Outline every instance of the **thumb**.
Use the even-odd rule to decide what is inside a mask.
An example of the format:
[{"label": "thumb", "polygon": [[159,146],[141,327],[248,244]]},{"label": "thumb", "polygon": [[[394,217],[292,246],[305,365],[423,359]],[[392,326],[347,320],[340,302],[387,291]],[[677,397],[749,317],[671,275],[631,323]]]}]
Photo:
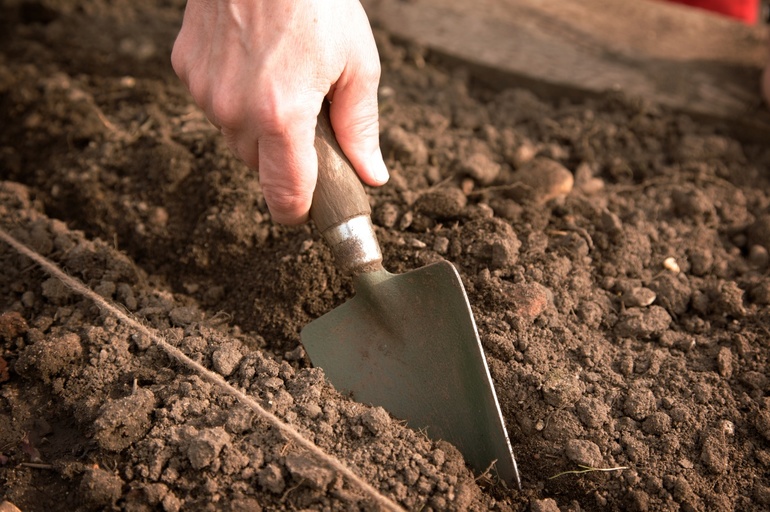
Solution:
[{"label": "thumb", "polygon": [[388,170],[384,162],[379,143],[379,116],[377,100],[377,86],[378,80],[374,80],[372,85],[348,84],[344,87],[338,87],[334,90],[333,99],[330,108],[330,120],[340,147],[349,160],[359,176],[367,184],[373,186],[383,185],[389,178]]}]

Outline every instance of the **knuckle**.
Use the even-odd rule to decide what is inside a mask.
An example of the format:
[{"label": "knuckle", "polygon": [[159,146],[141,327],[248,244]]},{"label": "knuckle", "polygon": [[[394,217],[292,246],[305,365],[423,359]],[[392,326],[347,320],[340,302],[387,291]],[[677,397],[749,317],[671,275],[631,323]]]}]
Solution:
[{"label": "knuckle", "polygon": [[277,183],[262,187],[265,200],[274,216],[281,222],[291,221],[303,218],[309,208],[311,201],[311,193],[305,189]]},{"label": "knuckle", "polygon": [[218,89],[214,89],[211,93],[209,101],[208,109],[211,115],[218,125],[229,127],[235,127],[239,125],[242,117],[242,109],[236,95],[232,95],[230,91]]}]

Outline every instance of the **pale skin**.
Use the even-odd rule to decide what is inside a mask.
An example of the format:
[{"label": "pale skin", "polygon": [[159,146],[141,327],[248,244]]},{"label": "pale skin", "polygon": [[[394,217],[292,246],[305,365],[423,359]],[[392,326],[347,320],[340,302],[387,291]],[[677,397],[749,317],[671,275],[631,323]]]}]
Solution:
[{"label": "pale skin", "polygon": [[358,0],[188,0],[183,23],[172,52],[172,66],[210,121],[220,129],[228,145],[247,166],[258,171],[263,194],[274,221],[285,224],[298,224],[307,220],[317,177],[317,158],[314,147],[315,123],[324,98],[331,100],[330,118],[339,143],[363,182],[371,186],[383,185],[389,177],[379,146],[379,127],[377,92],[380,76],[379,56],[368,20]]}]

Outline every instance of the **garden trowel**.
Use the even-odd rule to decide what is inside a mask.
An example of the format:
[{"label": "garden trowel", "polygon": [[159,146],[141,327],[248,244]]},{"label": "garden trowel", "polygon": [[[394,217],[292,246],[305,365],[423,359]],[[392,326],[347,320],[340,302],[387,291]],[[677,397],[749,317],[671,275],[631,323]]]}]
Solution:
[{"label": "garden trowel", "polygon": [[301,339],[312,363],[323,369],[329,381],[338,391],[351,394],[356,401],[382,407],[414,429],[422,430],[432,439],[442,439],[455,445],[478,474],[489,471],[505,483],[520,485],[517,468],[467,296],[457,271],[451,263],[443,261],[399,275],[389,273],[383,268],[381,251],[370,218],[371,209],[363,186],[336,141],[329,119],[328,106],[326,102],[317,122],[315,145],[318,156],[319,175],[310,215],[332,250],[338,269],[352,275],[356,294],[352,299],[310,323],[302,330]]}]

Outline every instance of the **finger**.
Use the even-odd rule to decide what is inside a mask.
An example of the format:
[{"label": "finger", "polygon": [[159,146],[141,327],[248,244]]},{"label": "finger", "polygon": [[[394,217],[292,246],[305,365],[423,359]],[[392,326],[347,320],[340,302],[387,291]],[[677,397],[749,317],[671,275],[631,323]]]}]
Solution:
[{"label": "finger", "polygon": [[259,178],[264,197],[274,221],[282,224],[293,225],[300,224],[307,221],[317,178],[317,155],[314,147],[315,125],[315,116],[291,124],[281,131],[261,134],[256,153],[258,160]]},{"label": "finger", "polygon": [[363,181],[371,186],[378,186],[387,182],[389,178],[388,170],[384,162],[379,143],[379,116],[377,98],[377,89],[379,81],[379,65],[376,69],[361,73],[343,83],[338,83],[334,90],[333,100],[330,109],[330,120],[341,148]]}]

